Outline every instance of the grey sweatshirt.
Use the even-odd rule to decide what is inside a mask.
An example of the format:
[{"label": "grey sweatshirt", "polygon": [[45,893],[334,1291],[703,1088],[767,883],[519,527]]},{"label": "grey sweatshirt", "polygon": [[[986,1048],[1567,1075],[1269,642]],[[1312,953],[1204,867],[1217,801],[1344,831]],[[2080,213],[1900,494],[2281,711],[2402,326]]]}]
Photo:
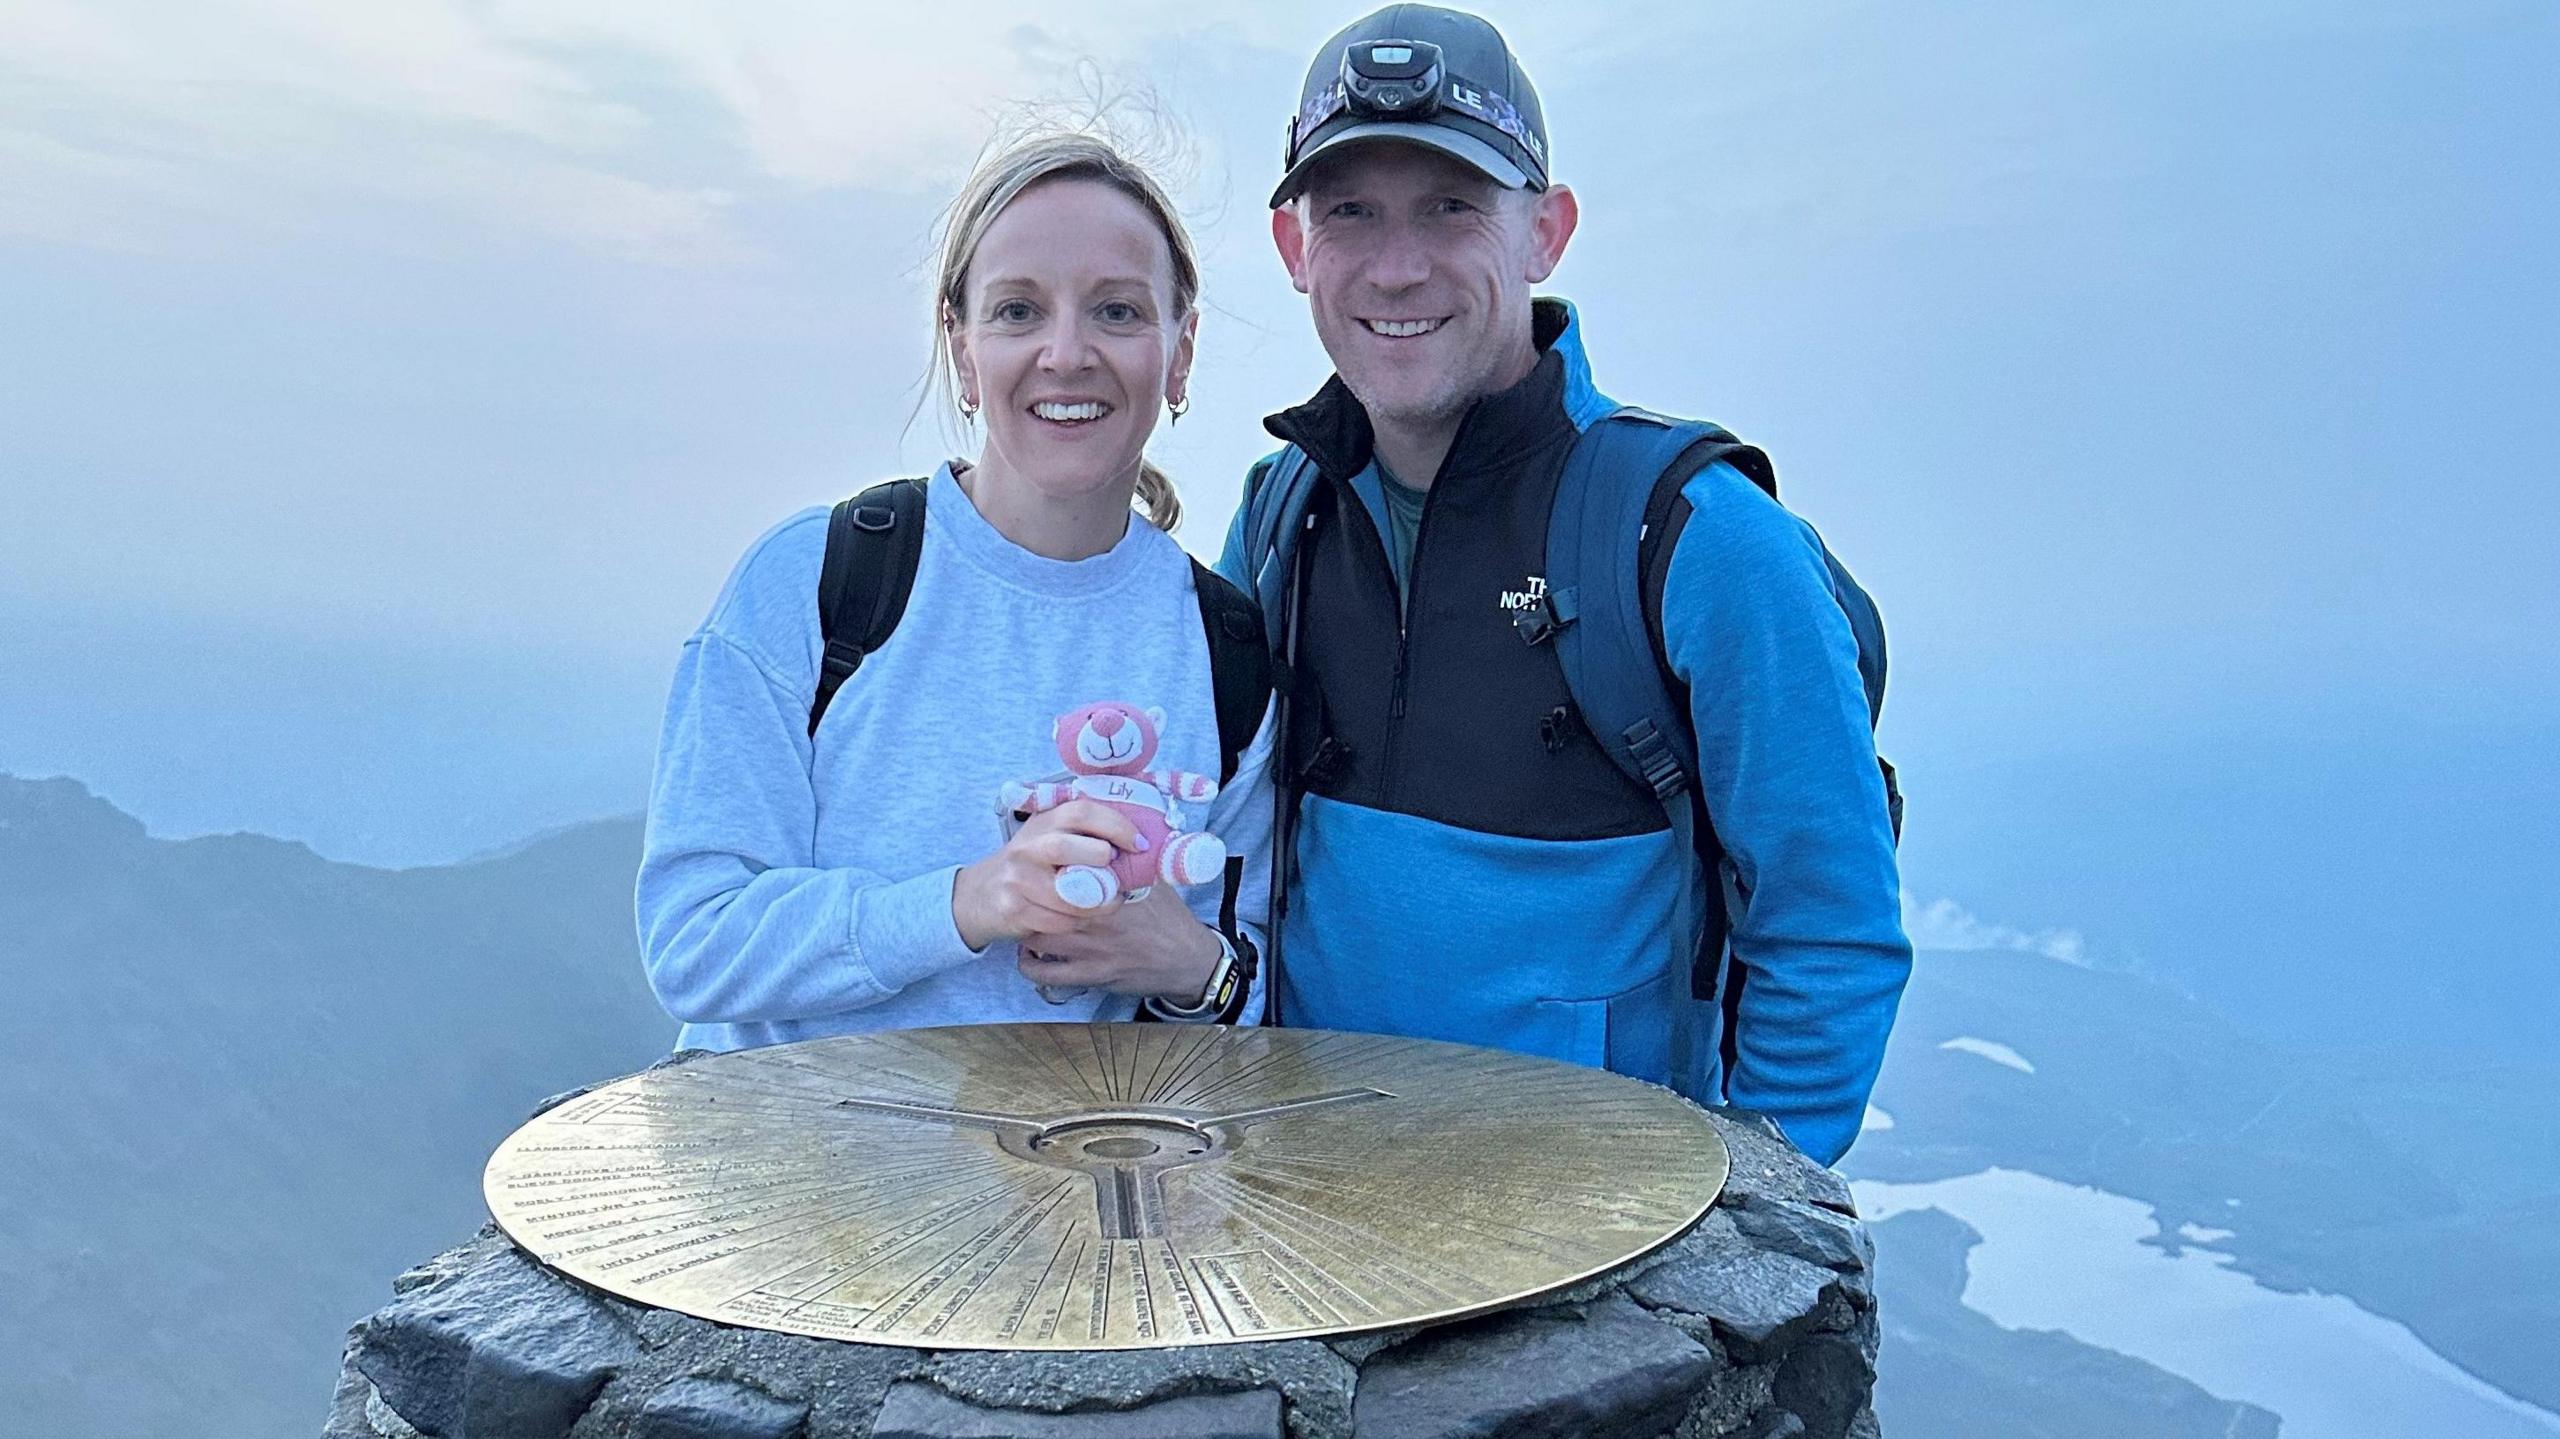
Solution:
[{"label": "grey sweatshirt", "polygon": [[[1110,551],[1078,562],[1053,561],[1013,545],[982,518],[944,466],[930,481],[924,543],[910,600],[894,633],[835,694],[813,743],[806,728],[823,650],[815,606],[828,511],[814,508],[783,521],[748,550],[680,657],[661,737],[636,895],[639,933],[649,981],[689,1046],[731,1050],[849,1032],[956,1023],[1130,1018],[1136,1001],[1093,989],[1053,1005],[1016,969],[1018,946],[1005,940],[973,953],[958,934],[950,904],[955,873],[1002,844],[996,794],[1006,780],[1036,781],[1061,769],[1050,736],[1058,714],[1111,699],[1166,711],[1157,766],[1217,777],[1219,755],[1211,674],[1187,557],[1171,537],[1135,517]],[[1231,783],[1208,805],[1184,805],[1184,828],[1211,830],[1247,861],[1238,918],[1259,945],[1267,890],[1270,726],[1267,720]],[[1221,887],[1209,883],[1183,896],[1203,922],[1215,924]]]}]

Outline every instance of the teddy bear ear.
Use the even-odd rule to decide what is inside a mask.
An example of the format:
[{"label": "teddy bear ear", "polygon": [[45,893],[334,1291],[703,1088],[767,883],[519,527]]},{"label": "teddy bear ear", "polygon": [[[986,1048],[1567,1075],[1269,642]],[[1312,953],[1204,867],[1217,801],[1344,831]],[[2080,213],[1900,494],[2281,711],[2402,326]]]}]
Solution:
[{"label": "teddy bear ear", "polygon": [[1159,706],[1148,706],[1144,712],[1150,724],[1160,735],[1163,730],[1166,722],[1166,712]]}]

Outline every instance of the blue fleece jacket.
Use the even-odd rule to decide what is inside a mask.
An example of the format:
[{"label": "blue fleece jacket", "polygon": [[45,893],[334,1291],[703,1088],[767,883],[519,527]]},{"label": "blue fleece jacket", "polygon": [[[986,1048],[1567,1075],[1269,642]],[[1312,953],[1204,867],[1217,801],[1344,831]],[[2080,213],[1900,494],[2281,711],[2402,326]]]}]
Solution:
[{"label": "blue fleece jacket", "polygon": [[[1702,875],[1670,832],[1566,843],[1483,833],[1313,795],[1303,800],[1281,982],[1286,1022],[1464,1040],[1615,1068],[1769,1114],[1809,1156],[1835,1163],[1856,1137],[1910,965],[1892,834],[1852,637],[1813,531],[1729,466],[1713,465],[1684,488],[1694,513],[1676,544],[1662,600],[1666,651],[1691,697],[1700,788],[1738,882],[1730,944],[1750,973],[1741,998],[1735,1067],[1721,1072],[1715,1008],[1686,998]],[[1615,408],[1592,384],[1576,319],[1551,344],[1565,359],[1567,410],[1580,427]],[[1250,591],[1241,509],[1218,568]],[[1374,467],[1352,486],[1376,510]]]}]

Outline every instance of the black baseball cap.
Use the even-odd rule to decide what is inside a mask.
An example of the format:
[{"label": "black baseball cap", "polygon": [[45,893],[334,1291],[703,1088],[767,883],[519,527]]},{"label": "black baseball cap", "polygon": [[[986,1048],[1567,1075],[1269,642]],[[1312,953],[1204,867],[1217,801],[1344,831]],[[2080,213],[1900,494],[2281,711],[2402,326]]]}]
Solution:
[{"label": "black baseball cap", "polygon": [[1543,189],[1548,182],[1548,150],[1542,111],[1536,92],[1496,27],[1479,16],[1431,5],[1395,3],[1354,22],[1319,49],[1302,86],[1300,105],[1289,125],[1282,178],[1269,203],[1276,209],[1303,190],[1311,164],[1321,155],[1343,145],[1389,139],[1426,145],[1460,159],[1505,187]]}]

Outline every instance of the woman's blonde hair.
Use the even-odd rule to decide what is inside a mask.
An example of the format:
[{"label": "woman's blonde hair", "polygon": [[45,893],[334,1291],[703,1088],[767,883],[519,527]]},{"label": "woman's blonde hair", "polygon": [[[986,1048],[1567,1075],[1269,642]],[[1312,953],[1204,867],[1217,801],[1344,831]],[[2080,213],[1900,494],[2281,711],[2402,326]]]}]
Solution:
[{"label": "woman's blonde hair", "polygon": [[[1195,309],[1199,292],[1199,267],[1192,238],[1162,186],[1111,143],[1089,132],[1054,131],[1032,135],[992,149],[981,159],[946,216],[939,248],[933,378],[953,416],[965,423],[969,416],[959,406],[959,379],[950,333],[966,314],[965,291],[977,250],[996,217],[1018,196],[1036,184],[1058,179],[1084,179],[1109,185],[1134,201],[1156,222],[1168,245],[1173,281],[1173,320],[1177,324]],[[1134,498],[1149,522],[1169,532],[1181,521],[1181,505],[1169,476],[1143,455]]]}]

